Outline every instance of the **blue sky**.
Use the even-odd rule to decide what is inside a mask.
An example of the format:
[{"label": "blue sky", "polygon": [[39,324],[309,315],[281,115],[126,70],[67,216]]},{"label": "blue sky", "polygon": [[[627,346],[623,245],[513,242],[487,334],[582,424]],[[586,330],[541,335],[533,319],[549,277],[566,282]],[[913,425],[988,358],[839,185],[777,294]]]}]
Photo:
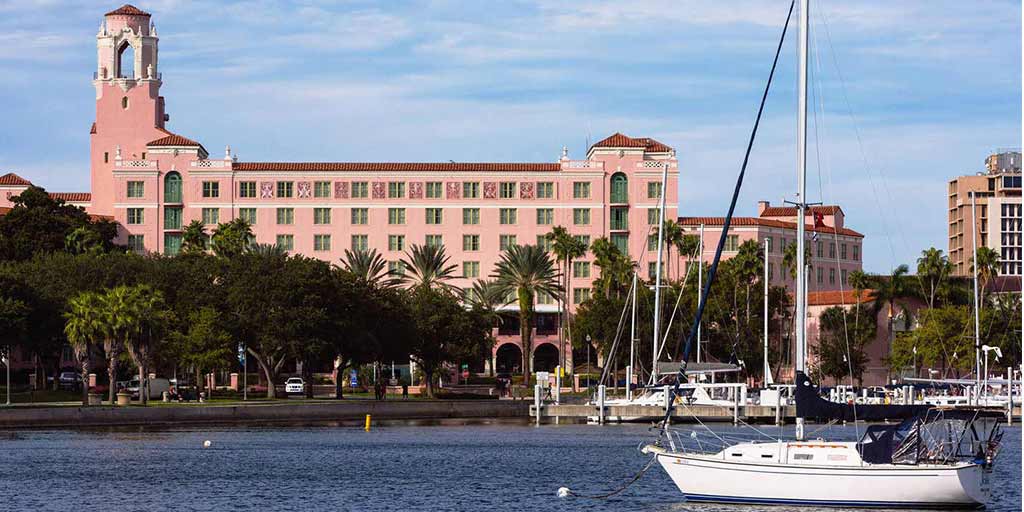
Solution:
[{"label": "blue sky", "polygon": [[[582,157],[587,143],[616,132],[653,137],[677,148],[681,166],[681,213],[719,216],[725,211],[788,4],[785,0],[515,1],[215,1],[159,0],[135,4],[153,15],[160,37],[160,61],[172,130],[200,141],[216,155],[229,143],[242,160],[431,161],[554,161],[565,144],[573,157]],[[1015,1],[814,1],[812,40],[817,128],[811,127],[809,199],[843,205],[849,226],[866,234],[865,265],[869,271],[885,272],[896,263],[912,263],[923,247],[946,248],[945,183],[952,176],[980,171],[986,155],[997,148],[1020,146],[1021,8]],[[88,190],[88,129],[95,115],[90,75],[95,69],[95,35],[103,13],[121,5],[115,3],[0,0],[0,171],[18,173],[54,191]],[[754,215],[757,200],[792,199],[795,177],[795,45],[790,37],[750,164],[738,214]]]}]

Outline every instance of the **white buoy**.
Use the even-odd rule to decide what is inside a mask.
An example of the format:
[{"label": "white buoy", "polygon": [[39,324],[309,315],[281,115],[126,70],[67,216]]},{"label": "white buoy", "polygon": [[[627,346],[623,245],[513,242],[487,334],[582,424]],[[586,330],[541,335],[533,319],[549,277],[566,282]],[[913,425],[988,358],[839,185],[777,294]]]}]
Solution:
[{"label": "white buoy", "polygon": [[568,497],[570,493],[570,489],[566,487],[560,487],[557,492],[557,496],[560,498],[564,498]]},{"label": "white buoy", "polygon": [[207,448],[211,447],[212,443],[210,440],[205,440],[203,443],[203,447],[206,448]]}]

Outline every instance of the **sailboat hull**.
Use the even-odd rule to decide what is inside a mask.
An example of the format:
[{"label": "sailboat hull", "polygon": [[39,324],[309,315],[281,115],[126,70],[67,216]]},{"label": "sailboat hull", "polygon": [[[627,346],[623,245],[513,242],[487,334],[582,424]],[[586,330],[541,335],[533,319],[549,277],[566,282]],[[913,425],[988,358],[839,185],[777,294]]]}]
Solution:
[{"label": "sailboat hull", "polygon": [[974,464],[940,465],[883,465],[841,466],[737,462],[725,460],[719,455],[696,455],[657,451],[658,461],[688,501],[742,504],[921,509],[947,509],[982,508],[987,496],[987,475],[981,466]]}]

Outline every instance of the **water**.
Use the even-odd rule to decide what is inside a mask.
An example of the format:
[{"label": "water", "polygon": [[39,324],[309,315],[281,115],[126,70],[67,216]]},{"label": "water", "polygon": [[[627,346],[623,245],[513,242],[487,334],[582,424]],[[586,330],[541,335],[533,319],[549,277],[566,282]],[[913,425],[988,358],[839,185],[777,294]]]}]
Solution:
[{"label": "water", "polygon": [[[652,437],[644,426],[605,426],[568,425],[536,427],[513,423],[425,425],[395,424],[376,426],[369,434],[354,426],[199,427],[175,429],[92,430],[0,432],[0,510],[300,510],[365,511],[453,510],[676,511],[752,511],[758,508],[686,504],[658,465],[620,496],[604,501],[556,497],[557,488],[566,486],[583,493],[607,492],[629,479],[649,460],[635,448]],[[989,509],[999,511],[1020,510],[1021,472],[1020,427],[1008,427],[993,479],[994,490]],[[834,428],[828,436],[852,437],[852,429]],[[210,448],[201,447],[205,439],[213,442]]]}]

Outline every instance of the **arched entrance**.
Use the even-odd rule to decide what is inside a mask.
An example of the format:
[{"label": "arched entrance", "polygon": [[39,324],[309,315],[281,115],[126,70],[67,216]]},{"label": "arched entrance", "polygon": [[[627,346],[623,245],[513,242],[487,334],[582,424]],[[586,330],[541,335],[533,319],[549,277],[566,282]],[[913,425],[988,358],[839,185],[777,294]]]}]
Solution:
[{"label": "arched entrance", "polygon": [[522,359],[523,355],[521,349],[514,343],[506,343],[498,347],[495,357],[496,361],[496,370],[497,374],[505,374],[509,375],[522,373]]},{"label": "arched entrance", "polygon": [[534,354],[533,369],[535,372],[540,371],[553,372],[555,368],[559,363],[559,352],[555,345],[548,343],[543,343],[534,350]]}]

